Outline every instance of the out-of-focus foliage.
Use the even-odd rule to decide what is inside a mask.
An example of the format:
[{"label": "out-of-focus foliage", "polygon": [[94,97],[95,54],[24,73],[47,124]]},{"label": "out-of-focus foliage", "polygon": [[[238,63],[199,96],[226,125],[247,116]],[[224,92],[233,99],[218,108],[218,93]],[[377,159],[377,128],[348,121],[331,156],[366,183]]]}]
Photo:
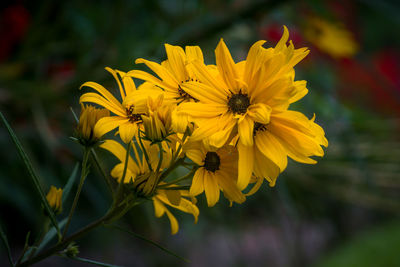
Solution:
[{"label": "out-of-focus foliage", "polygon": [[[315,166],[302,166],[292,161],[273,189],[264,184],[257,195],[251,197],[244,205],[231,207],[223,202],[208,210],[205,198],[199,197],[199,223],[193,226],[190,218],[178,217],[181,223],[179,235],[171,237],[167,220],[153,220],[152,204],[132,210],[124,222],[131,229],[161,243],[191,261],[190,266],[220,265],[230,266],[302,266],[320,262],[329,266],[360,265],[373,262],[370,244],[380,244],[387,248],[382,256],[382,263],[400,262],[391,252],[396,246],[390,244],[397,241],[400,204],[400,49],[400,8],[397,1],[255,1],[248,0],[212,1],[157,0],[144,1],[2,1],[0,15],[0,108],[10,122],[43,181],[43,188],[48,190],[52,184],[59,188],[65,184],[81,154],[80,147],[69,139],[76,126],[69,107],[78,110],[79,86],[86,81],[96,81],[117,92],[117,86],[103,68],[107,66],[125,71],[143,68],[133,62],[140,57],[159,62],[165,59],[163,44],[186,45],[199,45],[210,56],[222,36],[236,61],[244,58],[250,45],[260,39],[265,39],[273,46],[282,35],[282,25],[288,25],[295,48],[307,46],[312,52],[296,69],[296,79],[306,79],[309,93],[294,109],[301,111],[311,118],[315,111],[317,122],[323,126],[330,144],[325,157]],[[37,237],[42,218],[36,212],[42,209],[40,202],[5,128],[0,126],[0,221],[14,252],[22,251],[27,231],[32,231],[32,240]],[[100,229],[84,239],[86,249],[80,252],[82,256],[130,266],[175,265],[181,262],[137,240],[115,232],[107,232]],[[320,49],[306,38],[307,21],[313,16],[343,27],[353,36],[358,46],[357,52],[351,56],[337,58]],[[86,180],[75,223],[81,226],[106,211],[109,196],[103,180],[95,173]],[[49,265],[68,266],[71,262],[56,258],[43,263]],[[6,251],[1,247],[0,265],[7,264]],[[346,245],[362,231],[365,237],[360,241]],[[115,162],[111,160],[102,166],[108,173]],[[210,64],[215,59],[211,56],[205,60]],[[70,207],[63,207],[63,217]],[[386,226],[389,221],[396,222],[390,227]],[[104,161],[105,153],[98,156]]]}]

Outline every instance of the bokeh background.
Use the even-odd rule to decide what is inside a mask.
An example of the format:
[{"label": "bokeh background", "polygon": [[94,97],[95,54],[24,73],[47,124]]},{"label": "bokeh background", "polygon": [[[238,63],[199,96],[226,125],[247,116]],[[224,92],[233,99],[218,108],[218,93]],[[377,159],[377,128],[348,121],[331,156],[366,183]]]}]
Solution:
[{"label": "bokeh background", "polygon": [[[130,266],[400,266],[400,15],[399,1],[360,0],[356,1],[262,1],[240,0],[218,1],[207,0],[89,1],[2,1],[0,15],[0,108],[16,132],[32,160],[46,190],[52,185],[63,186],[82,155],[81,148],[68,138],[74,133],[75,123],[69,107],[79,111],[79,86],[86,81],[96,81],[117,93],[113,77],[103,69],[107,66],[125,71],[142,67],[133,63],[136,58],[141,57],[159,62],[165,59],[164,43],[179,45],[200,45],[208,63],[214,63],[214,49],[222,36],[236,61],[245,59],[249,47],[257,40],[264,39],[273,47],[283,32],[282,25],[287,25],[295,47],[309,47],[311,54],[296,66],[296,80],[308,80],[309,95],[292,107],[311,117],[316,113],[317,121],[325,129],[329,144],[324,158],[316,165],[303,165],[290,160],[288,168],[279,178],[275,187],[271,188],[265,183],[257,194],[251,197],[243,204],[230,207],[228,201],[220,201],[214,208],[208,208],[203,197],[199,198],[200,218],[196,226],[189,215],[174,212],[180,221],[180,232],[171,237],[168,218],[155,219],[152,203],[135,208],[121,221],[122,225],[163,245],[191,261],[185,263],[143,241],[111,229],[98,229],[79,241],[80,256],[109,263]],[[43,218],[41,205],[27,172],[5,128],[0,126],[0,222],[8,236],[14,257],[18,257],[23,247],[26,233],[32,231],[31,238],[38,237]],[[82,226],[100,216],[108,209],[110,198],[104,183],[95,170],[86,181],[72,228]],[[36,266],[88,266],[86,264],[54,256]],[[6,250],[0,245],[0,266],[7,266]],[[113,162],[107,159],[107,153],[100,153],[106,170],[110,170]]]}]

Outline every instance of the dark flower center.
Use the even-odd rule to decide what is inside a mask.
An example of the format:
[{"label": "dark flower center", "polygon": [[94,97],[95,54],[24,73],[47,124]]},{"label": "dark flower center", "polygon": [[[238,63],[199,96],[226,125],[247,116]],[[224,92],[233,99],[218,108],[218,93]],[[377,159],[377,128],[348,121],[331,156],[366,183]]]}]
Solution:
[{"label": "dark flower center", "polygon": [[250,100],[247,94],[243,94],[240,89],[239,94],[234,94],[230,96],[228,96],[228,106],[230,111],[236,114],[245,114],[247,110],[247,109],[250,105]]},{"label": "dark flower center", "polygon": [[127,108],[126,109],[127,116],[130,122],[133,123],[140,123],[142,122],[142,118],[141,115],[143,114],[140,114],[134,113],[134,105],[132,105]]},{"label": "dark flower center", "polygon": [[267,130],[266,125],[267,127],[267,124],[263,124],[258,122],[255,122],[254,125],[253,132],[253,136],[255,136],[258,130],[259,131],[263,131]]},{"label": "dark flower center", "polygon": [[[177,99],[181,99],[182,101],[178,103],[178,105],[183,102],[193,100],[195,102],[196,102],[200,101],[189,94],[184,90],[182,89],[181,85],[178,85],[178,91],[179,97],[175,98]],[[192,81],[199,82],[201,82],[196,79],[192,78],[189,78],[184,81],[181,81],[181,84]]]},{"label": "dark flower center", "polygon": [[206,157],[204,161],[204,168],[209,171],[214,172],[217,170],[219,170],[220,162],[220,158],[216,152],[207,152]]}]

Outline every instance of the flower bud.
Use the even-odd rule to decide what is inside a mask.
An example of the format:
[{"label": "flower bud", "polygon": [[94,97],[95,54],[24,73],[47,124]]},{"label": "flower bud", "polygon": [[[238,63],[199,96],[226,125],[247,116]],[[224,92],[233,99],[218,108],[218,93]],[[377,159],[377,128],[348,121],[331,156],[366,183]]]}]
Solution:
[{"label": "flower bud", "polygon": [[81,112],[77,129],[76,130],[76,136],[80,144],[84,146],[92,146],[96,144],[100,140],[101,136],[97,136],[94,131],[94,127],[98,120],[102,118],[110,115],[109,111],[105,109],[98,109],[92,106],[86,105],[81,105]]},{"label": "flower bud", "polygon": [[62,197],[63,189],[61,188],[57,189],[55,186],[51,186],[46,198],[50,206],[54,211],[57,214],[61,213],[62,209]]},{"label": "flower bud", "polygon": [[148,115],[142,116],[145,133],[145,138],[153,143],[161,142],[165,140],[168,136],[172,134],[171,119],[171,111],[172,113],[171,107],[163,103],[163,95],[159,95],[154,101],[150,96],[147,101],[148,109]]}]

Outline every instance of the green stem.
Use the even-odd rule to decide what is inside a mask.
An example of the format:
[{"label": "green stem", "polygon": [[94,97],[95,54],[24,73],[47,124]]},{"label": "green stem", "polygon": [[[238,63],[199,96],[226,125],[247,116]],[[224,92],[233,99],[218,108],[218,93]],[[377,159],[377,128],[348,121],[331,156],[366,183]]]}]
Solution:
[{"label": "green stem", "polygon": [[145,149],[140,135],[140,131],[138,134],[138,136],[139,142],[142,149],[143,155],[144,155],[150,171],[153,172],[153,171],[148,155],[146,149]]},{"label": "green stem", "polygon": [[198,169],[196,168],[192,168],[190,172],[182,177],[178,178],[177,179],[167,183],[163,184],[158,187],[160,189],[164,189],[164,188],[174,184],[178,184],[177,183],[191,178],[196,170]]},{"label": "green stem", "polygon": [[68,219],[62,235],[62,239],[64,239],[67,233],[73,215],[78,202],[79,198],[83,185],[88,173],[87,166],[87,164],[89,156],[89,148],[85,147],[84,152],[82,164],[82,169],[81,176],[78,188],[68,217]]},{"label": "green stem", "polygon": [[175,161],[179,154],[182,148],[182,146],[189,134],[189,129],[188,126],[185,132],[183,138],[182,136],[182,141],[179,145],[177,150],[173,157],[173,161]]},{"label": "green stem", "polygon": [[129,158],[130,153],[131,143],[133,141],[131,141],[127,144],[125,160],[124,165],[123,173],[120,181],[119,182],[116,194],[114,198],[114,205],[117,205],[119,201],[120,195],[122,191],[122,185],[124,182],[127,171]]},{"label": "green stem", "polygon": [[91,148],[91,154],[97,167],[99,170],[102,176],[106,182],[108,187],[112,194],[113,196],[114,192],[114,188],[112,183],[109,178],[106,174],[100,163],[99,159],[96,152],[95,152],[94,148]]},{"label": "green stem", "polygon": [[63,249],[71,242],[85,234],[90,231],[106,222],[114,216],[115,209],[106,213],[104,216],[88,225],[87,226],[68,237],[64,239],[63,240],[47,250],[36,256],[32,258],[17,265],[15,266],[22,267],[29,266],[42,260],[58,252]]},{"label": "green stem", "polygon": [[177,160],[170,166],[170,167],[161,174],[159,181],[162,181],[174,170],[184,162],[185,158],[181,158]]}]

